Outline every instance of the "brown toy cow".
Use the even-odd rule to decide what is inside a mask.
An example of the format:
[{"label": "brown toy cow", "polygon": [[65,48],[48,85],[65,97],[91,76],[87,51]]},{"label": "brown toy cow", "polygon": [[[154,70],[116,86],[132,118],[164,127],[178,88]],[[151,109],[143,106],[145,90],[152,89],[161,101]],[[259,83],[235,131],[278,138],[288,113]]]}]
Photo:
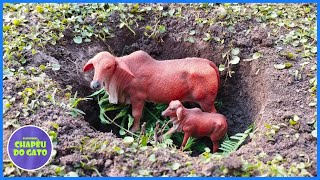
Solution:
[{"label": "brown toy cow", "polygon": [[176,101],[171,101],[167,109],[162,112],[162,116],[166,116],[170,117],[170,122],[172,120],[173,126],[168,132],[163,135],[165,136],[171,134],[177,131],[179,132],[184,131],[184,136],[182,144],[180,148],[182,150],[186,143],[189,137],[210,137],[213,144],[213,152],[218,151],[219,145],[219,141],[223,138],[227,131],[227,122],[226,117],[218,113],[214,113],[202,112],[202,110],[198,108],[186,109],[179,100],[174,100]]},{"label": "brown toy cow", "polygon": [[119,103],[132,104],[132,114],[134,118],[134,123],[131,131],[134,132],[140,129],[140,121],[145,101],[157,103],[168,103],[172,100],[189,101],[198,103],[205,112],[216,112],[214,105],[214,101],[217,95],[219,84],[219,73],[215,64],[207,59],[197,58],[190,58],[170,60],[160,61],[153,59],[150,55],[143,51],[136,51],[126,56],[120,57],[116,57],[107,52],[101,52],[88,61],[83,68],[84,72],[95,69],[93,80],[89,86],[93,89],[97,89],[103,86],[109,95],[109,102],[115,104]]}]

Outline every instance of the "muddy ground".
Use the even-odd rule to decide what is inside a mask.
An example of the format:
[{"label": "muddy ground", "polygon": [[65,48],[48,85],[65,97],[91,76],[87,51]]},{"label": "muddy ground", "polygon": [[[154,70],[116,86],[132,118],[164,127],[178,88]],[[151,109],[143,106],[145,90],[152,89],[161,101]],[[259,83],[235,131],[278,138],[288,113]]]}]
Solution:
[{"label": "muddy ground", "polygon": [[[225,158],[212,158],[208,164],[202,155],[198,156],[191,156],[174,148],[163,148],[150,146],[146,149],[139,150],[128,147],[124,144],[121,138],[117,137],[118,129],[107,127],[99,122],[97,102],[93,100],[82,102],[77,107],[85,112],[85,116],[71,117],[67,110],[55,105],[44,106],[40,105],[37,110],[24,117],[20,114],[16,116],[19,106],[15,105],[4,114],[4,123],[12,119],[18,119],[19,125],[37,125],[51,131],[56,131],[56,154],[50,164],[35,172],[16,171],[12,174],[24,176],[58,176],[74,172],[80,176],[195,176],[236,176],[240,175],[259,176],[280,175],[269,169],[283,167],[287,172],[292,171],[292,176],[295,167],[302,163],[306,167],[298,169],[295,175],[316,176],[317,172],[316,146],[317,140],[311,133],[314,129],[312,122],[315,117],[316,108],[308,106],[311,101],[309,81],[316,72],[309,69],[316,64],[316,56],[301,70],[301,60],[291,60],[292,68],[278,70],[273,65],[288,62],[288,58],[281,55],[278,51],[291,50],[288,46],[276,44],[277,36],[270,34],[271,29],[252,19],[234,24],[232,31],[218,23],[203,27],[198,26],[193,12],[194,8],[186,8],[184,20],[172,18],[162,19],[162,24],[166,24],[166,32],[155,39],[149,38],[144,35],[145,25],[155,17],[151,14],[143,21],[139,21],[139,27],[134,29],[136,36],[126,28],[115,30],[115,37],[106,40],[94,39],[91,43],[75,44],[73,40],[72,30],[67,28],[64,32],[64,37],[53,46],[47,46],[34,55],[28,54],[25,67],[36,67],[48,63],[59,63],[61,67],[58,71],[46,70],[45,84],[50,84],[59,89],[56,95],[56,101],[65,101],[65,93],[78,93],[78,97],[85,97],[94,92],[89,88],[92,74],[83,74],[82,68],[86,61],[101,51],[108,51],[117,56],[125,55],[138,50],[144,50],[157,60],[191,57],[200,57],[209,59],[218,65],[227,62],[221,56],[235,46],[240,48],[240,63],[232,66],[234,73],[230,78],[225,71],[221,72],[221,87],[218,94],[217,101],[222,102],[222,106],[218,108],[218,112],[225,115],[228,119],[228,136],[243,132],[252,124],[256,125],[254,131],[245,143],[235,152]],[[4,97],[13,96],[25,88],[19,76],[4,79]],[[214,36],[224,40],[223,44],[214,41],[208,42],[202,40],[202,35],[209,29]],[[193,28],[196,32],[193,43],[184,41],[187,35],[183,32]],[[259,51],[263,56],[258,59],[247,61],[242,60],[251,58],[253,53]],[[301,119],[294,126],[288,122],[295,114]],[[4,144],[14,128],[10,127],[5,129]],[[207,14],[200,14],[200,16],[218,16],[219,11],[213,11]],[[119,19],[115,16],[110,26],[116,26]],[[250,170],[245,162],[251,163],[257,170]],[[174,163],[181,164],[177,170],[172,168]],[[154,162],[148,158],[153,154],[157,157]],[[52,123],[58,124],[58,129],[52,128]],[[259,162],[265,165],[261,167],[254,166]],[[294,74],[295,70],[299,70],[300,77]],[[284,30],[279,32],[279,36],[287,32]],[[116,151],[117,147],[124,151]],[[164,10],[172,8],[165,6]],[[32,75],[26,79],[33,79]],[[4,154],[5,159],[9,158]]]}]

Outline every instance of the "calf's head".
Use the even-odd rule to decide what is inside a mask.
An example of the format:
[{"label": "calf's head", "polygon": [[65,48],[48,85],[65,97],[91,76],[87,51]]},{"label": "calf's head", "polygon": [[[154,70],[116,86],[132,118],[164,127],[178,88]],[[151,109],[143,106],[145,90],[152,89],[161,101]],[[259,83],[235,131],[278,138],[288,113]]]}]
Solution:
[{"label": "calf's head", "polygon": [[175,100],[170,102],[168,107],[167,108],[167,109],[162,112],[162,116],[166,116],[170,117],[171,120],[175,120],[176,117],[178,121],[181,120],[182,116],[182,112],[184,107],[183,107],[182,103],[178,100]]},{"label": "calf's head", "polygon": [[[129,75],[133,77],[132,73],[129,69],[126,64],[117,61],[115,57],[108,52],[100,52],[91,59],[84,65],[83,70],[85,72],[87,72],[93,69],[95,70],[93,79],[90,84],[91,89],[97,89],[101,88],[102,85],[106,87],[110,85],[104,83],[110,83],[112,76],[116,73],[114,72],[118,72],[117,74],[121,76]],[[121,77],[116,77],[117,79],[121,79]]]}]

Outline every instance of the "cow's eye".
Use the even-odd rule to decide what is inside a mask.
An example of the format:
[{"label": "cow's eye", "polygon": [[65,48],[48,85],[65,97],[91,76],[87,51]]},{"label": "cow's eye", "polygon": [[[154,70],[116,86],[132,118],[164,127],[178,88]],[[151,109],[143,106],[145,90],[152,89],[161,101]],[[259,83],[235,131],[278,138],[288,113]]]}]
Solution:
[{"label": "cow's eye", "polygon": [[107,66],[107,69],[110,69],[111,67],[112,66]]}]

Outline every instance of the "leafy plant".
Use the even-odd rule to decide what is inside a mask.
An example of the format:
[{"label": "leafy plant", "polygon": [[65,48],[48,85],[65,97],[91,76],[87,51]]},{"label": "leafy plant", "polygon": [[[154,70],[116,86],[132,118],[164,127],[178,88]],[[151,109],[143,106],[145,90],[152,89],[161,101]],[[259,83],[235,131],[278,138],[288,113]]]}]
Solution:
[{"label": "leafy plant", "polygon": [[227,70],[227,74],[226,79],[229,75],[229,77],[232,77],[232,74],[236,73],[231,69],[233,64],[234,65],[239,64],[240,60],[239,56],[240,50],[239,48],[234,48],[229,50],[223,54],[222,53],[222,58],[226,60],[224,64],[220,64],[219,67],[219,71],[222,71]]},{"label": "leafy plant", "polygon": [[253,125],[252,125],[243,133],[238,133],[233,136],[232,136],[229,138],[226,136],[225,140],[222,143],[220,148],[219,149],[223,151],[224,154],[229,154],[236,151],[240,146],[246,139],[252,131],[253,129]]},{"label": "leafy plant", "polygon": [[90,99],[92,98],[77,98],[77,92],[75,92],[74,96],[70,98],[68,105],[67,103],[67,108],[72,112],[68,113],[73,117],[77,117],[80,114],[85,115],[85,113],[79,109],[77,107],[80,101],[85,101]]}]

